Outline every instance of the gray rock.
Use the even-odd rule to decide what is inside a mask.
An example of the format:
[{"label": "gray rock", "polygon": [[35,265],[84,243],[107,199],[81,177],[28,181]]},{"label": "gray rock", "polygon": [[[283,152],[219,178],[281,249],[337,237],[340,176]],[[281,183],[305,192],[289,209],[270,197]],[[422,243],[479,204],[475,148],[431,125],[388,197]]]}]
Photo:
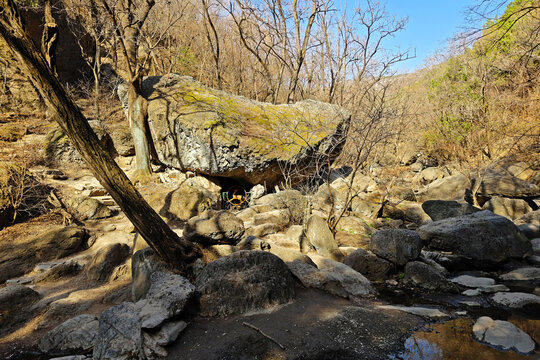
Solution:
[{"label": "gray rock", "polygon": [[456,286],[442,275],[438,270],[425,263],[418,261],[413,261],[406,264],[404,282],[410,286],[417,287],[430,291],[452,292],[457,293],[458,291]]},{"label": "gray rock", "polygon": [[405,265],[406,262],[418,258],[422,249],[422,242],[419,236],[413,230],[399,229],[387,229],[383,230],[380,230],[374,233],[371,239],[370,246],[370,250],[377,255],[398,265]]},{"label": "gray rock", "polygon": [[431,183],[436,180],[442,179],[446,174],[445,173],[442,169],[435,167],[428,167],[420,172],[420,175],[424,182],[425,183]]},{"label": "gray rock", "polygon": [[81,220],[94,220],[106,218],[112,216],[112,211],[105,205],[97,199],[84,196],[76,196],[70,198],[65,201],[67,206],[76,212],[79,216]]},{"label": "gray rock", "polygon": [[499,173],[492,171],[488,171],[483,177],[480,186],[478,190],[478,194],[485,197],[489,197],[498,196],[512,198],[534,198],[540,196],[540,188],[536,185],[513,176],[509,174]]},{"label": "gray rock", "polygon": [[151,276],[154,272],[159,271],[163,272],[168,268],[167,264],[158,256],[155,253],[151,248],[146,248],[136,252],[132,257],[132,292],[133,300],[137,301],[145,297],[151,284]]},{"label": "gray rock", "polygon": [[418,193],[416,195],[418,201],[423,202],[430,200],[453,200],[462,201],[465,196],[465,191],[469,186],[469,181],[465,175],[457,174],[434,181],[429,186]]},{"label": "gray rock", "polygon": [[529,335],[508,321],[496,320],[486,316],[478,318],[473,327],[473,334],[475,339],[483,343],[484,343],[507,350],[513,350],[525,354],[531,353],[535,348],[535,344]]},{"label": "gray rock", "polygon": [[93,348],[93,343],[98,331],[99,322],[96,316],[86,314],[82,314],[68,320],[56,327],[41,338],[38,344],[41,351],[45,353],[80,352],[87,352]]},{"label": "gray rock", "polygon": [[28,306],[38,301],[40,297],[39,293],[32,289],[28,287],[20,285],[10,285],[0,289],[0,314],[5,314],[20,309],[21,307]]},{"label": "gray rock", "polygon": [[289,215],[292,224],[300,225],[303,223],[305,210],[308,205],[307,198],[300,192],[296,190],[285,190],[277,193],[269,194],[255,200],[255,205],[265,205],[272,209],[285,209]]},{"label": "gray rock", "polygon": [[334,261],[320,256],[311,256],[318,268],[297,260],[287,263],[291,271],[300,281],[304,286],[320,289],[334,295],[346,298],[355,298],[375,295],[376,291],[368,280],[361,274],[346,265]]},{"label": "gray rock", "polygon": [[94,281],[101,282],[106,281],[112,273],[116,266],[117,266],[124,262],[128,257],[130,253],[130,249],[128,245],[120,243],[106,245],[97,250],[87,268],[88,278]]},{"label": "gray rock", "polygon": [[383,208],[382,216],[387,217],[393,219],[399,219],[405,221],[411,222],[417,225],[420,225],[431,222],[431,218],[424,211],[421,204],[413,201],[407,201],[405,200],[397,202],[395,205],[390,204],[386,204]]},{"label": "gray rock", "polygon": [[69,226],[51,230],[41,235],[39,235],[28,242],[34,244],[29,247],[29,251],[35,256],[37,260],[46,261],[58,259],[70,255],[83,249],[84,247],[84,240],[87,234],[85,230],[81,228],[73,226]]},{"label": "gray rock", "polygon": [[514,222],[516,225],[525,224],[532,224],[538,226],[540,226],[540,210],[537,210],[530,212],[515,220]]},{"label": "gray rock", "polygon": [[461,275],[451,279],[451,281],[462,286],[468,287],[471,288],[476,288],[488,286],[491,286],[495,284],[495,280],[490,278],[482,277],[478,277],[467,275]]},{"label": "gray rock", "polygon": [[249,192],[250,194],[250,200],[253,201],[260,198],[265,194],[266,190],[264,186],[260,184],[257,184],[251,188]]},{"label": "gray rock", "polygon": [[324,219],[317,215],[311,215],[308,219],[306,227],[306,238],[316,250],[319,255],[331,258],[335,260],[341,260],[343,256],[333,235]]},{"label": "gray rock", "polygon": [[177,321],[169,321],[163,324],[157,333],[150,335],[157,344],[163,346],[173,343],[177,338],[182,331],[186,328],[188,324],[185,321],[179,320]]},{"label": "gray rock", "polygon": [[423,203],[422,207],[427,214],[435,221],[458,216],[466,215],[481,211],[481,210],[467,203],[460,203],[456,201],[434,200],[428,200]]},{"label": "gray rock", "polygon": [[522,199],[516,199],[497,197],[493,197],[483,205],[483,209],[492,211],[494,213],[508,218],[513,220],[519,218],[527,213],[532,211],[532,209],[526,201]]},{"label": "gray rock", "polygon": [[376,308],[391,310],[395,310],[404,312],[424,317],[431,318],[440,318],[449,317],[448,313],[443,312],[438,309],[421,307],[408,307],[404,306],[386,305],[380,305]]},{"label": "gray rock", "polygon": [[529,281],[540,280],[540,268],[536,267],[528,267],[524,268],[520,268],[504,274],[500,276],[500,279],[508,281],[514,280],[515,281]]},{"label": "gray rock", "polygon": [[296,260],[298,260],[311,265],[316,266],[313,262],[310,257],[304,254],[299,251],[288,248],[277,246],[272,245],[268,251],[273,254],[277,256],[286,263]]},{"label": "gray rock", "polygon": [[267,252],[259,251],[239,251],[208,264],[196,278],[195,283],[200,293],[201,312],[202,316],[221,316],[245,313],[249,311],[265,309],[272,306],[289,302],[294,296],[295,282],[284,262],[276,256]]},{"label": "gray rock", "polygon": [[219,208],[220,198],[221,197],[220,188],[201,176],[197,176],[181,182],[178,187],[171,189],[168,184],[152,188],[152,192],[145,197],[154,210],[160,215],[170,220],[181,220],[186,221],[193,217],[202,215],[205,211]]},{"label": "gray rock", "polygon": [[235,216],[232,212],[226,211],[217,211],[209,210],[199,216],[189,219],[184,228],[184,236],[187,240],[207,245],[222,244],[230,244],[234,245],[240,241],[245,231],[243,221]]},{"label": "gray rock", "polygon": [[132,134],[127,123],[125,122],[120,122],[118,123],[110,124],[108,131],[116,151],[120,156],[131,156],[135,155],[135,151]]},{"label": "gray rock", "polygon": [[480,295],[482,292],[478,289],[469,289],[462,292],[463,295],[471,297]]},{"label": "gray rock", "polygon": [[527,238],[532,239],[540,237],[540,225],[538,225],[530,223],[526,223],[524,224],[518,225],[518,228]]},{"label": "gray rock", "polygon": [[517,292],[500,292],[493,295],[492,299],[496,304],[515,309],[519,309],[528,305],[540,305],[540,297],[534,294]]},{"label": "gray rock", "polygon": [[[307,174],[312,174],[312,168],[306,165],[314,152],[329,155],[327,160],[331,163],[343,147],[335,145],[343,143],[351,116],[349,112],[336,106],[309,100],[287,105],[274,105],[251,100],[209,88],[189,77],[175,74],[168,74],[161,77],[149,77],[144,80],[142,86],[143,95],[148,101],[149,120],[153,125],[156,150],[160,161],[167,165],[183,170],[188,170],[212,176],[229,177],[252,184],[266,183],[271,188],[282,179],[282,167],[300,169]],[[325,128],[315,132],[310,131],[315,124],[325,123]],[[126,86],[119,89],[120,99],[127,96]],[[297,123],[296,131],[279,131],[284,127],[291,128]],[[283,142],[295,145],[282,147]],[[306,139],[309,143],[304,146]]]},{"label": "gray rock", "polygon": [[167,350],[163,347],[174,342],[181,332],[188,326],[184,321],[169,321],[162,326],[157,332],[153,333],[143,332],[143,342],[144,344],[143,351],[147,359],[160,359],[168,355]]},{"label": "gray rock", "polygon": [[335,211],[343,208],[345,200],[346,191],[340,192],[332,186],[326,184],[322,184],[319,188],[313,197],[312,200],[313,209],[322,211],[328,213],[331,211]]},{"label": "gray rock", "polygon": [[33,282],[36,283],[53,281],[57,281],[68,277],[77,275],[81,271],[82,267],[75,261],[70,261],[68,262],[60,263],[46,270],[35,278]]},{"label": "gray rock", "polygon": [[515,225],[508,219],[494,214],[489,211],[482,211],[473,214],[450,218],[424,225],[417,230],[420,237],[431,249],[450,252],[467,257],[474,261],[474,265],[479,267],[490,266],[507,260],[513,257],[519,258],[531,251],[531,243],[519,231]]},{"label": "gray rock", "polygon": [[[66,164],[83,164],[84,161],[59,125],[53,124],[45,138],[44,143],[45,157],[49,160]],[[113,142],[111,138],[104,128],[100,121],[87,121],[98,137],[102,146],[113,156],[115,151]]]},{"label": "gray rock", "polygon": [[531,240],[532,250],[535,255],[540,255],[540,238],[536,238]]},{"label": "gray rock", "polygon": [[143,334],[141,328],[141,323],[135,303],[124,302],[120,305],[114,306],[103,312],[100,317],[99,322],[98,333],[95,339],[93,351],[93,360],[136,360],[140,359],[141,351],[143,344]]},{"label": "gray rock", "polygon": [[154,272],[151,276],[151,284],[145,299],[139,300],[136,304],[138,311],[142,329],[152,329],[158,327],[166,320],[179,315],[183,312],[185,307],[195,294],[195,286],[182,276],[163,272]]},{"label": "gray rock", "polygon": [[291,224],[291,217],[289,211],[286,209],[278,209],[256,214],[253,218],[253,224],[256,225],[273,224],[278,230],[282,230]]},{"label": "gray rock", "polygon": [[361,249],[357,249],[345,257],[343,263],[365,276],[365,277],[371,281],[381,281],[386,280],[393,267],[392,264],[388,261],[376,256],[372,252]]}]

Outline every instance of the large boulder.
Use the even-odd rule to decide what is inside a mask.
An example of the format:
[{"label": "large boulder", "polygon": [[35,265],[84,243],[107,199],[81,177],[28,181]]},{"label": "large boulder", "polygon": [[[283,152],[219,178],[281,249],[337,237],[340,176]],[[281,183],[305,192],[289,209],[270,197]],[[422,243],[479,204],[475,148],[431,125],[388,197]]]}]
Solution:
[{"label": "large boulder", "polygon": [[393,264],[388,261],[377,256],[371,252],[363,249],[357,249],[345,257],[343,263],[365,276],[368,279],[372,281],[381,281],[386,280],[393,268]]},{"label": "large boulder", "polygon": [[114,244],[108,244],[97,250],[89,264],[86,271],[90,280],[98,282],[103,282],[109,279],[109,278],[116,266],[122,264],[129,256],[130,252],[130,248],[128,245],[121,243],[116,243]]},{"label": "large boulder", "polygon": [[41,351],[45,353],[63,353],[86,352],[92,349],[94,340],[98,330],[99,322],[95,316],[86,314],[82,314],[68,320],[54,328],[41,338],[38,344]]},{"label": "large boulder", "polygon": [[169,267],[151,248],[147,247],[134,253],[132,257],[132,296],[134,301],[137,301],[146,296],[151,284],[151,275],[155,272],[159,271],[163,272]]},{"label": "large boulder", "polygon": [[207,210],[219,208],[220,198],[220,188],[206,179],[201,177],[193,177],[182,182],[175,188],[171,188],[167,186],[159,186],[146,189],[143,192],[149,203],[160,215],[170,220],[181,220],[186,221],[195,216],[201,215]]},{"label": "large boulder", "polygon": [[0,259],[0,283],[28,272],[38,263],[62,258],[84,249],[86,245],[86,238],[87,234],[84,229],[74,226],[63,227],[55,225],[52,229],[39,235],[24,239],[19,239],[20,243],[25,245],[23,246],[8,244],[1,244]]},{"label": "large boulder", "polygon": [[151,276],[151,284],[145,298],[135,303],[125,302],[120,305],[111,307],[100,315],[98,331],[94,342],[93,359],[100,360],[111,359],[120,360],[157,359],[167,357],[167,352],[164,347],[174,341],[187,324],[183,321],[177,319],[184,311],[195,295],[195,287],[186,279],[179,275],[161,272],[154,272]]},{"label": "large boulder", "polygon": [[512,257],[522,257],[531,251],[531,244],[512,222],[506,218],[486,210],[471,214],[437,221],[420,227],[417,231],[421,238],[430,249],[449,252],[467,257],[477,266],[490,266],[507,260]]},{"label": "large boulder", "polygon": [[286,190],[275,193],[266,195],[254,201],[257,206],[269,207],[271,209],[279,209],[286,210],[290,218],[290,222],[294,224],[303,224],[305,210],[308,205],[308,201],[304,195],[300,191],[294,190]]},{"label": "large boulder", "polygon": [[478,190],[478,195],[485,197],[491,197],[496,196],[512,198],[534,198],[540,196],[540,187],[538,186],[506,173],[501,173],[493,171],[487,171],[483,177]]},{"label": "large boulder", "polygon": [[536,345],[533,339],[522,330],[510,322],[501,320],[493,320],[492,318],[485,316],[481,316],[475,323],[472,330],[475,339],[479,341],[502,349],[503,350],[513,350],[523,354],[531,353],[535,349]]},{"label": "large boulder", "polygon": [[448,218],[453,217],[470,214],[477,212],[481,210],[467,203],[461,203],[456,201],[446,200],[427,200],[422,205],[423,210],[430,216],[432,220],[436,221]]},{"label": "large boulder", "polygon": [[469,179],[464,174],[457,174],[433,181],[429,186],[419,192],[416,196],[419,202],[423,202],[430,200],[455,200],[459,201],[464,199],[466,190],[470,185]]},{"label": "large boulder", "polygon": [[[54,123],[50,128],[45,138],[44,144],[45,152],[45,157],[50,161],[54,161],[66,164],[74,164],[72,163],[84,164],[84,160],[75,148],[71,143],[68,137],[58,124]],[[101,144],[112,156],[116,155],[114,144],[111,138],[100,121],[95,120],[93,121],[88,121],[89,124],[98,137]]]},{"label": "large boulder", "polygon": [[28,287],[20,285],[10,285],[0,289],[0,318],[10,312],[20,309],[21,307],[30,305],[40,299],[39,293],[32,289]]},{"label": "large boulder", "polygon": [[230,244],[234,245],[240,241],[245,231],[243,221],[237,217],[230,211],[218,211],[208,210],[202,215],[191,218],[185,225],[183,235],[188,240],[208,245],[221,244]]},{"label": "large boulder", "polygon": [[67,206],[78,214],[81,220],[93,220],[106,218],[112,216],[112,211],[105,205],[100,201],[94,198],[85,196],[75,196],[65,200]]},{"label": "large boulder", "polygon": [[378,256],[400,266],[404,265],[409,261],[418,258],[422,249],[422,242],[419,236],[412,230],[400,229],[386,229],[377,231],[373,235],[370,244],[370,250]]},{"label": "large boulder", "polygon": [[316,267],[300,260],[296,260],[287,263],[291,271],[305,287],[317,288],[337,296],[353,299],[363,297],[369,297],[377,293],[368,279],[358,272],[346,265],[318,255],[310,256],[317,266]]},{"label": "large boulder", "polygon": [[494,213],[508,218],[514,220],[532,211],[533,210],[530,206],[525,200],[521,199],[517,199],[498,197],[493,197],[483,205],[483,209],[492,211]]},{"label": "large boulder", "polygon": [[[161,77],[147,77],[142,84],[143,95],[148,101],[149,120],[152,125],[156,148],[160,161],[176,168],[214,176],[228,177],[253,184],[265,183],[271,187],[282,179],[282,166],[302,170],[314,154],[327,154],[332,162],[342,147],[335,144],[343,143],[351,115],[345,110],[336,106],[309,100],[287,105],[270,105],[209,88],[189,77],[176,74],[169,74]],[[124,100],[127,96],[127,86],[119,88],[119,97]]]},{"label": "large boulder", "polygon": [[307,222],[305,234],[307,239],[320,255],[331,258],[335,260],[341,260],[343,256],[331,231],[328,226],[327,222],[321,217],[315,214],[310,216]]},{"label": "large boulder", "polygon": [[397,219],[405,221],[411,222],[417,225],[421,225],[432,221],[428,214],[425,213],[421,204],[413,201],[402,200],[394,204],[390,203],[389,204],[385,204],[383,208],[382,217],[387,217],[393,219]]},{"label": "large boulder", "polygon": [[452,292],[457,293],[457,287],[442,274],[438,269],[420,261],[414,261],[406,263],[405,272],[404,282],[411,286],[420,288],[424,290],[431,291]]},{"label": "large boulder", "polygon": [[193,298],[196,291],[195,286],[182,276],[165,272],[157,271],[151,274],[150,286],[144,298],[140,300],[136,303],[139,310],[139,315],[141,322],[141,327],[145,329],[154,329],[158,327],[168,319],[175,317],[181,314]]},{"label": "large boulder", "polygon": [[273,254],[262,251],[252,251],[242,250],[208,264],[196,278],[195,284],[200,292],[201,314],[205,316],[222,316],[245,313],[249,311],[265,309],[275,305],[286,303],[293,299],[295,292],[295,282],[289,270],[283,261]]}]

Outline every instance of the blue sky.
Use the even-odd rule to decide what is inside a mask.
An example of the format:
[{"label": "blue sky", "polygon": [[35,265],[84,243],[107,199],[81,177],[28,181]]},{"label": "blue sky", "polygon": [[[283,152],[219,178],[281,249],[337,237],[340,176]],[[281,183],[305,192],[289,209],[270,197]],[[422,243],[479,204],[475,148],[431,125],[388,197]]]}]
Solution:
[{"label": "blue sky", "polygon": [[388,48],[395,48],[399,46],[403,49],[411,47],[412,53],[416,47],[416,58],[407,61],[400,66],[400,72],[407,72],[423,67],[425,60],[437,50],[444,48],[448,40],[454,35],[462,31],[465,25],[465,11],[467,7],[472,5],[479,0],[382,0],[381,2],[386,4],[388,13],[397,17],[409,17],[409,21],[404,31],[395,35],[397,36],[386,43]]}]

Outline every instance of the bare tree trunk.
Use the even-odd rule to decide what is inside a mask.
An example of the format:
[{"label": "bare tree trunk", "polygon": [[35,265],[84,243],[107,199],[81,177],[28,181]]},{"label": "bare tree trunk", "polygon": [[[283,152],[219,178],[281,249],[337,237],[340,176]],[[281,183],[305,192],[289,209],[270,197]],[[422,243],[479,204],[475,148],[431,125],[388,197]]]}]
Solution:
[{"label": "bare tree trunk", "polygon": [[150,160],[150,148],[146,132],[147,112],[147,101],[140,95],[141,91],[141,83],[142,79],[138,79],[129,84],[128,93],[128,117],[136,154],[136,177],[150,175],[152,170]]},{"label": "bare tree trunk", "polygon": [[56,66],[56,55],[55,53],[58,40],[58,36],[59,32],[57,23],[52,15],[52,8],[50,0],[45,0],[44,11],[45,22],[42,37],[42,43],[41,43],[43,55],[44,55],[47,62],[55,75],[57,73]]},{"label": "bare tree trunk", "polygon": [[149,205],[135,188],[107,151],[103,149],[98,139],[80,110],[61,84],[27,34],[24,30],[23,25],[15,4],[13,0],[0,0],[0,33],[13,52],[17,55],[29,78],[40,93],[54,117],[104,188],[108,191],[141,235],[154,250],[168,263],[185,273],[189,271],[189,266],[200,254],[200,249],[194,244],[178,237]]}]

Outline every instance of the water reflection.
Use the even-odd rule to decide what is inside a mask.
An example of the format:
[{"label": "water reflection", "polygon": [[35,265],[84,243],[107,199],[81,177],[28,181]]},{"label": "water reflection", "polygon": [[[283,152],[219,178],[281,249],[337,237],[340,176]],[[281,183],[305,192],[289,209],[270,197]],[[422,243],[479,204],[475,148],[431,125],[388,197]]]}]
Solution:
[{"label": "water reflection", "polygon": [[[449,359],[470,360],[495,360],[506,359],[511,360],[534,359],[540,359],[540,354],[538,351],[533,355],[525,356],[512,351],[500,351],[489,346],[478,343],[472,339],[472,326],[474,322],[468,318],[462,318],[439,324],[433,324],[428,326],[424,329],[416,332],[405,341],[405,352],[398,357],[398,359],[413,360],[445,360]],[[540,332],[540,320],[534,320],[515,317],[508,320],[529,334],[538,344]]]}]

